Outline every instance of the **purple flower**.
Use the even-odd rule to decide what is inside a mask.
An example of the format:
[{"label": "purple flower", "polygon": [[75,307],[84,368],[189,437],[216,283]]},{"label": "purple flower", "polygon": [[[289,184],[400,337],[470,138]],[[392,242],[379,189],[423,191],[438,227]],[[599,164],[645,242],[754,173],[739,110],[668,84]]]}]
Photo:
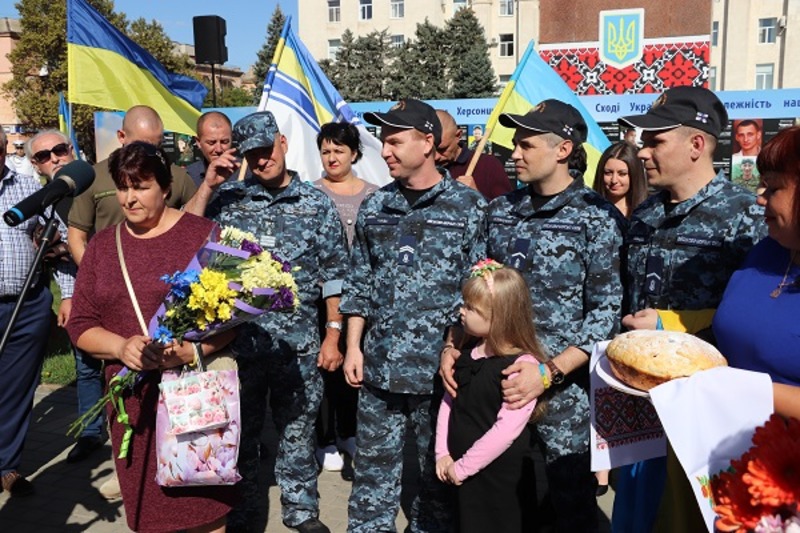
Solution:
[{"label": "purple flower", "polygon": [[281,263],[283,272],[291,272],[291,264],[288,262],[284,260],[276,254],[272,253],[272,259],[280,263]]},{"label": "purple flower", "polygon": [[292,308],[294,304],[294,295],[290,289],[285,287],[281,287],[270,309],[275,311],[280,310],[284,310]]},{"label": "purple flower", "polygon": [[241,249],[254,255],[258,255],[262,253],[263,249],[256,243],[243,239],[241,243]]}]

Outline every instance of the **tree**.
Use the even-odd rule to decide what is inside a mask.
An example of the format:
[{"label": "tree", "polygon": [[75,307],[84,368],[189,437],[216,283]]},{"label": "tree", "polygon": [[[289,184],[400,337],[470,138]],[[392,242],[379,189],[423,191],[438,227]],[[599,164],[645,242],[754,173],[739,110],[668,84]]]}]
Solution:
[{"label": "tree", "polygon": [[390,45],[390,37],[386,29],[379,32],[374,31],[357,39],[354,44],[355,66],[350,70],[348,95],[346,99],[356,101],[384,100],[387,96],[384,89],[384,81],[388,75],[388,64],[393,55]]},{"label": "tree", "polygon": [[334,60],[327,59],[320,63],[321,68],[328,78],[344,99],[351,100],[351,82],[350,75],[357,67],[356,59],[357,53],[355,49],[355,37],[351,30],[347,29],[342,35],[340,41],[340,45],[338,49]]},{"label": "tree", "polygon": [[429,22],[426,17],[425,23],[417,24],[414,42],[411,49],[411,62],[416,65],[417,74],[420,79],[419,98],[424,99],[440,99],[447,98],[449,82],[448,69],[448,58],[444,52],[448,49],[447,37],[444,31]]},{"label": "tree", "polygon": [[494,96],[496,89],[496,79],[488,53],[489,46],[486,40],[484,30],[471,8],[459,9],[446,24],[444,31],[448,45],[447,55],[448,71],[450,75],[451,82],[448,93],[449,98],[477,98]]},{"label": "tree", "polygon": [[386,82],[386,92],[390,100],[398,100],[402,98],[419,98],[422,92],[423,82],[419,72],[413,42],[407,41],[400,47],[396,51],[394,60],[391,66],[391,73]]},{"label": "tree", "polygon": [[[252,105],[252,92],[240,87],[230,87],[223,89],[217,86],[217,107],[246,107]],[[212,107],[212,89],[209,83],[204,82],[204,84],[209,91],[203,103],[203,107]]]},{"label": "tree", "polygon": [[[9,56],[12,66],[12,79],[3,85],[3,92],[13,99],[16,112],[22,122],[32,129],[58,128],[58,92],[67,92],[66,2],[53,2],[49,0],[21,0],[15,5],[20,16],[21,30],[20,40]],[[129,24],[125,15],[114,12],[112,0],[88,0],[90,4],[123,33],[130,36],[129,30],[137,34],[138,38],[132,37],[141,46],[153,54],[155,58],[178,70],[189,64],[187,56],[173,58],[171,42],[157,22],[148,23],[142,19]],[[80,147],[91,159],[94,155],[94,130],[93,113],[100,108],[75,104],[73,111],[73,125]]]},{"label": "tree", "polygon": [[278,4],[273,12],[269,25],[267,27],[267,35],[264,44],[258,53],[256,62],[253,66],[253,71],[257,84],[253,94],[254,102],[256,106],[260,101],[263,90],[263,84],[272,62],[286,19],[285,15]]}]

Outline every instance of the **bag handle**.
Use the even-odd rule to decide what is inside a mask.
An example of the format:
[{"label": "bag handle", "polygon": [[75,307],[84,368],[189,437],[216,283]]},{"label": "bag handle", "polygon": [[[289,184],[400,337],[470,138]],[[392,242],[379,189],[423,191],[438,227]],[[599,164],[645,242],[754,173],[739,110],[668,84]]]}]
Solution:
[{"label": "bag handle", "polygon": [[124,280],[133,306],[144,335],[148,336],[149,334],[146,322],[145,322],[136,296],[129,276],[124,257],[121,240],[121,228],[124,222],[120,222],[116,227],[115,233],[116,237],[116,246],[119,260]]}]

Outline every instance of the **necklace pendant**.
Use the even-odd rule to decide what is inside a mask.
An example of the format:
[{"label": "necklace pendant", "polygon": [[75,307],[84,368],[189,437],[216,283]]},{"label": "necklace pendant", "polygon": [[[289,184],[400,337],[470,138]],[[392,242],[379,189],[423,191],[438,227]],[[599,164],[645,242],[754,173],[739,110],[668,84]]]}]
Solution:
[{"label": "necklace pendant", "polygon": [[773,298],[778,298],[782,292],[782,287],[779,286],[770,293],[770,296]]}]

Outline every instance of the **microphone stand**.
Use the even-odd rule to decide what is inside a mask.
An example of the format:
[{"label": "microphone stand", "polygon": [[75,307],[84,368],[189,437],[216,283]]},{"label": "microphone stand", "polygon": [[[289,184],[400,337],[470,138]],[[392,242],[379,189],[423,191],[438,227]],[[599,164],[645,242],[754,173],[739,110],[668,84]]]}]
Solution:
[{"label": "microphone stand", "polygon": [[8,324],[0,341],[0,356],[2,356],[21,309],[26,299],[36,273],[38,267],[41,263],[45,253],[50,247],[56,234],[58,225],[58,220],[54,208],[51,216],[48,220],[39,246],[36,254],[30,266],[23,286]]}]

